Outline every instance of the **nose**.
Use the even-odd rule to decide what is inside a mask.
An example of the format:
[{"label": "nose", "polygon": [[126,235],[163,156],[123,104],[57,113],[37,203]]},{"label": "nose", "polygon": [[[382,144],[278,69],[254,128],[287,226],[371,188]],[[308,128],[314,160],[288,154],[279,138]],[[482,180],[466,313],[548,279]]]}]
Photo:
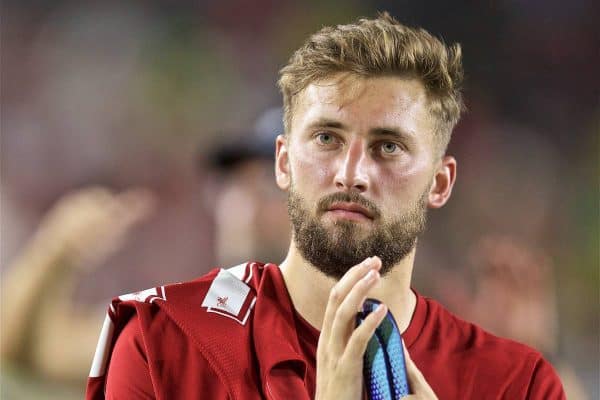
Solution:
[{"label": "nose", "polygon": [[339,167],[335,176],[335,185],[338,190],[347,191],[356,191],[361,193],[366,191],[369,186],[369,181],[367,171],[367,166],[368,156],[364,148],[362,140],[356,139],[349,143],[346,151],[341,158]]}]

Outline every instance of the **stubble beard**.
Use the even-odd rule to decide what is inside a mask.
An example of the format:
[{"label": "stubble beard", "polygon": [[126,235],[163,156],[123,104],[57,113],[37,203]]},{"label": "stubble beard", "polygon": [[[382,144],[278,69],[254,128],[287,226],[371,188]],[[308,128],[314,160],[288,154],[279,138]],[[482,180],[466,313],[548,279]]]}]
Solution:
[{"label": "stubble beard", "polygon": [[[338,280],[353,266],[372,256],[378,256],[382,262],[380,273],[383,277],[411,252],[419,235],[425,231],[427,211],[427,192],[423,193],[415,204],[411,205],[408,210],[394,220],[386,221],[376,206],[357,193],[338,192],[319,199],[316,209],[316,216],[311,212],[307,203],[292,185],[288,193],[288,212],[294,232],[294,242],[304,259],[327,276]],[[350,202],[359,204],[369,210],[374,216],[372,224],[376,225],[366,234],[358,222],[347,220],[339,220],[327,227],[320,219],[333,202]]]}]

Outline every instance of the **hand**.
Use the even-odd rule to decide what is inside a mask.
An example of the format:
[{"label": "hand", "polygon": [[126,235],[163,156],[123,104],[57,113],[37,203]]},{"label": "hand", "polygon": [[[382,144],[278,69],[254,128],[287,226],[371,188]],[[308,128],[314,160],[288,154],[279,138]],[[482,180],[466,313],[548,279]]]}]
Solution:
[{"label": "hand", "polygon": [[113,193],[107,189],[99,187],[91,187],[69,193],[62,197],[57,202],[44,218],[37,233],[37,243],[41,243],[43,248],[53,248],[75,265],[89,268],[121,247],[125,237],[132,227],[148,217],[152,213],[155,203],[155,195],[148,190],[137,188],[127,190],[121,193]]},{"label": "hand", "polygon": [[350,269],[331,290],[325,313],[322,330],[317,347],[316,400],[340,399],[349,400],[361,400],[363,393],[363,355],[369,340],[374,333],[376,328],[386,315],[387,307],[383,304],[375,311],[370,314],[359,327],[355,328],[355,317],[366,297],[367,293],[380,278],[379,273],[381,266],[381,260],[376,257],[371,257]]},{"label": "hand", "polygon": [[416,366],[412,360],[403,342],[407,374],[410,389],[413,394],[403,397],[403,400],[436,400],[438,399],[432,388],[431,388],[421,372]]}]

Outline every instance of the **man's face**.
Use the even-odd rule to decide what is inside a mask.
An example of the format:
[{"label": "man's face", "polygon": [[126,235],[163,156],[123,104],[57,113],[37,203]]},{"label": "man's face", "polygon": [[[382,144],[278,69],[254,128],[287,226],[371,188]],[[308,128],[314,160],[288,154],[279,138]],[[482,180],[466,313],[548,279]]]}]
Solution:
[{"label": "man's face", "polygon": [[289,239],[290,226],[286,218],[286,209],[284,205],[282,192],[273,186],[273,177],[272,160],[257,158],[252,158],[247,160],[239,162],[227,173],[219,177],[219,184],[210,190],[211,200],[215,206],[216,248],[217,261],[222,265],[234,265],[241,260],[251,258],[258,260],[267,260],[280,259],[284,256],[289,244]]},{"label": "man's face", "polygon": [[434,121],[429,112],[425,89],[418,79],[393,77],[362,78],[351,75],[339,75],[331,79],[310,85],[300,94],[295,107],[289,136],[278,140],[277,180],[280,187],[288,191],[288,210],[294,231],[294,241],[304,258],[327,275],[338,279],[351,267],[367,257],[377,255],[382,259],[382,275],[384,275],[413,249],[417,237],[425,228],[426,212],[434,175]]}]

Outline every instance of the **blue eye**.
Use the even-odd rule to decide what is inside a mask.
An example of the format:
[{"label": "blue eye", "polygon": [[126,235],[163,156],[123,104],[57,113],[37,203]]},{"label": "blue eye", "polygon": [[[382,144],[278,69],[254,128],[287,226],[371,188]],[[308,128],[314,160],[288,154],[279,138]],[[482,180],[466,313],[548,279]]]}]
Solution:
[{"label": "blue eye", "polygon": [[317,139],[320,144],[326,145],[333,144],[335,140],[334,136],[330,134],[325,133],[321,133],[317,135]]},{"label": "blue eye", "polygon": [[386,142],[381,145],[381,147],[382,151],[387,154],[391,154],[395,153],[398,148],[398,146],[396,143],[390,142]]}]

